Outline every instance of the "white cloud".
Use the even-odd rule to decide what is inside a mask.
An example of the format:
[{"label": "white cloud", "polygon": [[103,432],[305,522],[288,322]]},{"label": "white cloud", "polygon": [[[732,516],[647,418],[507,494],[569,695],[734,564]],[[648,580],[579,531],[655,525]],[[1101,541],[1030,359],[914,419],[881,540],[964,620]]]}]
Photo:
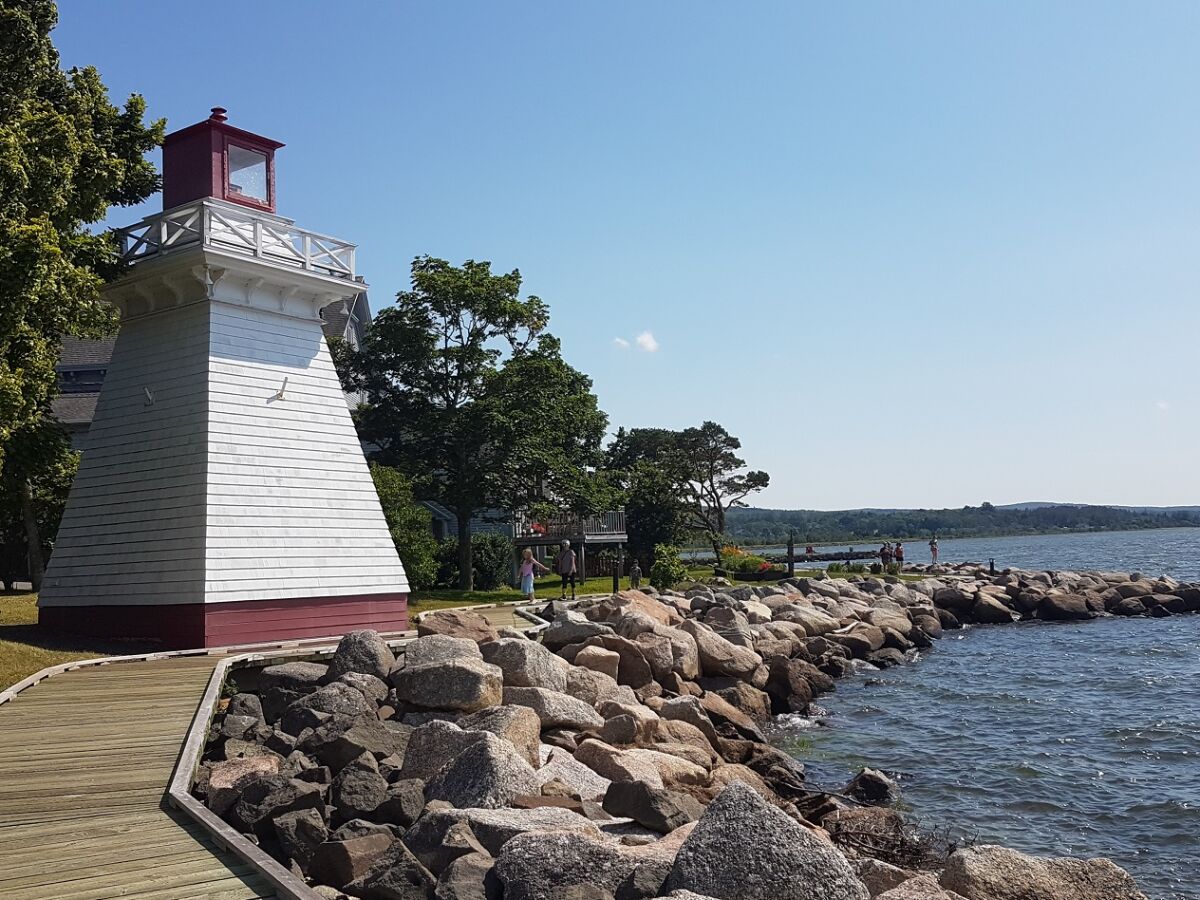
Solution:
[{"label": "white cloud", "polygon": [[1161,399],[1154,402],[1155,408],[1162,412],[1167,412],[1170,408],[1170,403],[1166,400]]},{"label": "white cloud", "polygon": [[655,352],[659,349],[659,345],[653,334],[649,331],[645,331],[637,336],[636,341],[637,346],[642,350],[646,352]]},{"label": "white cloud", "polygon": [[613,344],[617,347],[623,349],[628,349],[630,346],[630,342],[620,337],[615,337],[613,340]]}]

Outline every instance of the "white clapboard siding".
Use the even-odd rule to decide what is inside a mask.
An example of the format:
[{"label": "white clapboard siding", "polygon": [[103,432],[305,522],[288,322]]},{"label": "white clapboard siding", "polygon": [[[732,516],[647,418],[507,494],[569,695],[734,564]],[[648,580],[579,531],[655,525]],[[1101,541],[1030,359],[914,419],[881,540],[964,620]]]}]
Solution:
[{"label": "white clapboard siding", "polygon": [[[196,304],[172,311],[127,322],[120,331],[44,581],[39,601],[42,605],[74,605],[148,603],[194,603],[203,601],[207,462],[205,398],[208,352],[208,305]],[[97,563],[110,567],[98,572]]]},{"label": "white clapboard siding", "polygon": [[121,329],[40,598],[44,605],[216,603],[400,593],[409,590],[318,322],[211,300],[126,322]]},{"label": "white clapboard siding", "polygon": [[208,484],[206,545],[215,550],[237,549],[238,555],[209,555],[205,591],[208,602],[312,596],[340,596],[409,590],[406,577],[397,557],[319,324],[250,308],[213,303],[210,325]]}]

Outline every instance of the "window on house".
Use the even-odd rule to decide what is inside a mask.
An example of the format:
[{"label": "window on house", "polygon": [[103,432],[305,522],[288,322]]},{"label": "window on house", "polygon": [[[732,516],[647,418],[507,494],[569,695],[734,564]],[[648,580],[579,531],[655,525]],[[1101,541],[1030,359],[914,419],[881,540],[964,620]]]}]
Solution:
[{"label": "window on house", "polygon": [[59,380],[60,390],[64,393],[86,393],[99,391],[106,373],[106,369],[79,369],[59,371]]}]

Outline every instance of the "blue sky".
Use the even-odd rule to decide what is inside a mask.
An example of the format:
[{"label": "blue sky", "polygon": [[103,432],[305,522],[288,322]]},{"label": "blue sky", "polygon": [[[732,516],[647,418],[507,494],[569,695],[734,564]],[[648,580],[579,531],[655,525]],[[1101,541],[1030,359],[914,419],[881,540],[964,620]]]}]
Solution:
[{"label": "blue sky", "polygon": [[[96,64],[117,98],[138,90],[173,130],[204,118],[212,105],[227,106],[232,124],[287,142],[278,159],[279,210],[307,227],[357,242],[375,310],[392,301],[417,253],[521,269],[527,289],[547,300],[568,361],[589,373],[612,425],[684,427],[712,418],[742,438],[746,460],[773,475],[760,504],[781,507],[935,506],[1043,500],[1145,504],[1200,504],[1196,343],[1200,323],[1200,6],[1194,3],[500,3],[236,2],[216,0],[197,6],[63,0],[55,38],[66,65]],[[113,223],[134,222],[141,211],[117,210]]]}]

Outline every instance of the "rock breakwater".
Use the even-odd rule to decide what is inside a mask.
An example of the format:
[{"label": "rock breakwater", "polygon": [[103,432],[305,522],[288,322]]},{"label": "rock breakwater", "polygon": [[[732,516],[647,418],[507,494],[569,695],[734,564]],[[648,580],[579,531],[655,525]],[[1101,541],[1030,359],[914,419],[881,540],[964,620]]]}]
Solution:
[{"label": "rock breakwater", "polygon": [[214,724],[195,790],[210,808],[312,884],[319,896],[365,898],[804,898],[808,900],[1034,900],[1124,900],[1144,897],[1128,875],[1105,860],[1045,860],[990,846],[955,848],[923,833],[890,807],[897,790],[883,774],[867,770],[838,794],[811,789],[800,763],[767,743],[761,729],[775,713],[800,712],[864,661],[883,668],[903,661],[959,625],[1130,614],[1135,599],[1142,615],[1171,615],[1200,609],[1196,586],[1110,573],[989,573],[974,566],[911,581],[893,579],[802,579],[756,588],[699,585],[678,593],[624,592],[571,610],[551,603],[540,643],[515,632],[496,633],[479,615],[459,611],[422,622],[422,637],[394,651],[373,631],[347,634],[328,663],[294,662],[235,673],[240,689]]}]

